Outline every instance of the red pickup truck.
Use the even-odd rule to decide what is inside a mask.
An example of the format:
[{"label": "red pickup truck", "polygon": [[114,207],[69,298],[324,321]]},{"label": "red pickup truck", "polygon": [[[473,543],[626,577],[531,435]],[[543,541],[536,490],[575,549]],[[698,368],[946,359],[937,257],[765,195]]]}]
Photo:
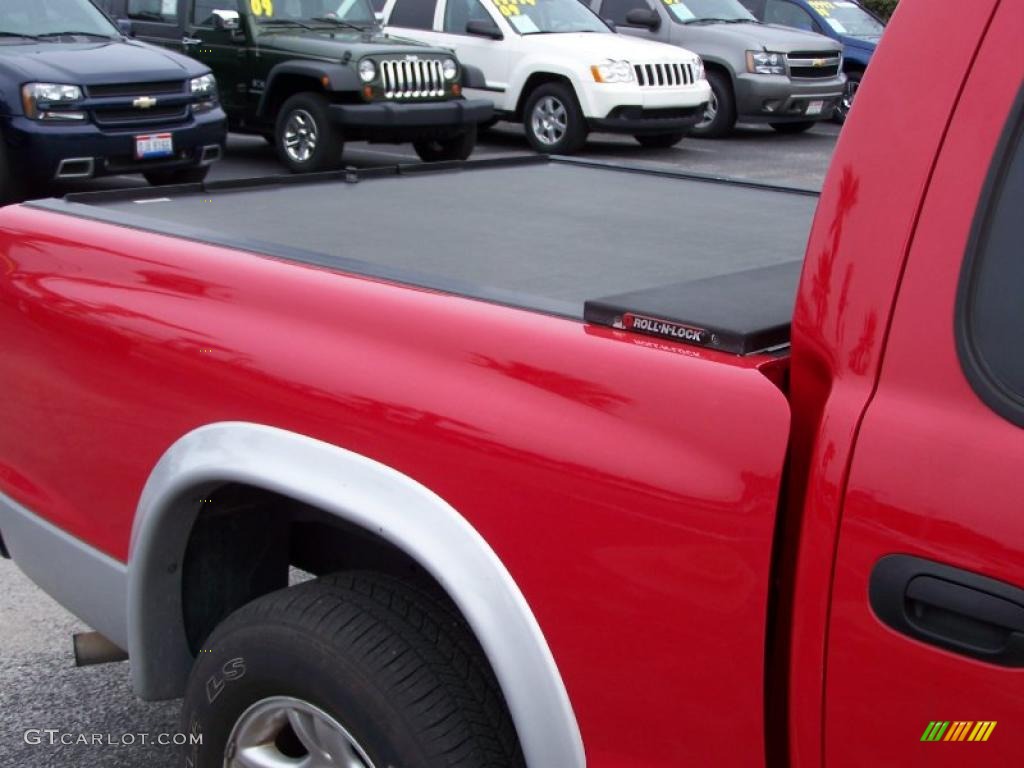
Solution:
[{"label": "red pickup truck", "polygon": [[0,212],[0,533],[5,551],[43,588],[129,656],[135,691],[147,700],[183,696],[184,766],[507,767],[553,768],[1019,766],[1024,758],[1024,307],[1024,4],[1015,0],[902,0],[844,129],[822,194],[559,159],[441,165],[90,194],[7,207]]}]

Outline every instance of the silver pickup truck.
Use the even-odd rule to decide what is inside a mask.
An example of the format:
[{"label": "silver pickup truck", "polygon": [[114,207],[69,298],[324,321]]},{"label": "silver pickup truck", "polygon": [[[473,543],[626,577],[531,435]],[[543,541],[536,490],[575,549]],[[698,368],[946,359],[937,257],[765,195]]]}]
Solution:
[{"label": "silver pickup truck", "polygon": [[830,119],[843,94],[846,78],[842,71],[842,44],[823,35],[759,22],[738,0],[583,0],[604,19],[614,24],[620,33],[682,46],[702,56],[712,92],[704,120],[692,129],[692,134],[718,138],[731,132],[737,121],[769,123],[779,133],[798,133],[809,129],[816,121]]}]

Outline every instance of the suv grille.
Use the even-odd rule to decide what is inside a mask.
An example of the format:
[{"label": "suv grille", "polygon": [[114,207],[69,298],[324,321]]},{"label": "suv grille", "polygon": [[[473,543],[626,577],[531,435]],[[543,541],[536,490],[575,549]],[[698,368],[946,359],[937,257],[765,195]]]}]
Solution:
[{"label": "suv grille", "polygon": [[830,78],[837,77],[841,64],[841,53],[834,51],[804,52],[788,53],[788,60],[790,76],[794,78],[815,79]]},{"label": "suv grille", "polygon": [[185,121],[189,115],[189,104],[178,104],[147,109],[123,108],[99,108],[93,110],[93,117],[96,124],[103,127],[133,126],[141,124],[156,124]]},{"label": "suv grille", "polygon": [[385,99],[434,98],[445,96],[445,85],[440,60],[386,60],[380,62]]},{"label": "suv grille", "polygon": [[93,98],[108,97],[129,97],[145,96],[157,94],[183,93],[185,84],[183,80],[174,81],[131,83],[87,86],[88,95]]},{"label": "suv grille", "polygon": [[660,63],[634,64],[634,69],[638,84],[642,87],[675,87],[694,84],[695,80],[692,66],[688,64],[672,62],[663,62]]}]

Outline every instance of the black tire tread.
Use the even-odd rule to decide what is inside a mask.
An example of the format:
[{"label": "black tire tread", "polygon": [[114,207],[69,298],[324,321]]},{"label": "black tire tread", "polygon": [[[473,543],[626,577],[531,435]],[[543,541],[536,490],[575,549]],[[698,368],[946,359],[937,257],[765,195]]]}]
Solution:
[{"label": "black tire tread", "polygon": [[377,573],[351,572],[330,575],[261,597],[233,613],[214,632],[208,644],[215,645],[220,637],[255,623],[275,623],[317,638],[352,656],[408,715],[408,725],[449,768],[505,768],[524,765],[520,746],[501,691],[483,653],[460,615],[444,598],[396,578]]}]

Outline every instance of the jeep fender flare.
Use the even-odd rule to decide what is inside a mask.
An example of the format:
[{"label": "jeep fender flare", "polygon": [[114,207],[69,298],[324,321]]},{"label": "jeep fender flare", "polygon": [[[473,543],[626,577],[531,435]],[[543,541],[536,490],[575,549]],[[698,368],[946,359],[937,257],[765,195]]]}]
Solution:
[{"label": "jeep fender flare", "polygon": [[219,422],[200,427],[179,438],[160,458],[144,486],[132,529],[127,570],[127,634],[134,691],[144,699],[179,696],[194,662],[185,633],[182,606],[181,565],[198,510],[186,500],[222,483],[240,483],[289,496],[381,537],[413,558],[434,577],[461,611],[481,645],[500,683],[529,768],[583,768],[586,762],[581,735],[562,679],[538,622],[508,570],[481,535],[452,506],[413,478],[374,460],[332,444],[274,427],[244,422]]},{"label": "jeep fender flare", "polygon": [[295,60],[283,62],[274,66],[268,75],[265,86],[258,105],[257,113],[260,117],[269,118],[273,117],[269,112],[269,98],[273,92],[276,80],[285,75],[295,75],[315,80],[325,91],[338,92],[358,92],[362,85],[356,72],[351,68],[343,65],[324,62]]}]

